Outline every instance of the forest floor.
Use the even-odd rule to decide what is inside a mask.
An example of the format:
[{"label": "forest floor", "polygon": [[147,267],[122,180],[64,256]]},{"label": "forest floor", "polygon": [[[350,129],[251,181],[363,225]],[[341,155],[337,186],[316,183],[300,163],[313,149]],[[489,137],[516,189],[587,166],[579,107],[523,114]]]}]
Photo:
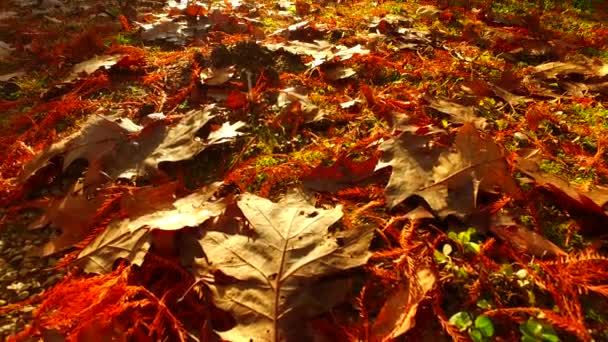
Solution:
[{"label": "forest floor", "polygon": [[0,340],[90,341],[95,340],[181,341],[452,341],[608,341],[608,51],[608,9],[602,1],[388,1],[215,1],[202,3],[173,1],[10,0],[0,3]]}]

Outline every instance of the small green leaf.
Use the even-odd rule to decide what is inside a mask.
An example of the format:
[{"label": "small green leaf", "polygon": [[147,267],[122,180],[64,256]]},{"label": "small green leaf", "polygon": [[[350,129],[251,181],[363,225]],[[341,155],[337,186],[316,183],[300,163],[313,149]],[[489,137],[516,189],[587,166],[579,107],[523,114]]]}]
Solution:
[{"label": "small green leaf", "polygon": [[434,256],[435,260],[439,263],[442,263],[447,262],[448,258],[441,252],[436,250],[434,252]]},{"label": "small green leaf", "polygon": [[491,319],[484,315],[481,315],[476,318],[475,323],[475,328],[476,328],[486,337],[492,337],[494,334],[494,327],[492,322]]},{"label": "small green leaf", "polygon": [[540,335],[543,330],[543,327],[541,323],[533,319],[530,319],[524,323],[520,325],[520,330],[524,335],[528,335],[531,337],[541,336]]},{"label": "small green leaf", "polygon": [[542,333],[542,337],[543,341],[552,342],[558,342],[560,341],[559,337],[553,334],[549,333]]},{"label": "small green leaf", "polygon": [[538,342],[538,340],[534,337],[532,337],[528,335],[524,334],[521,338],[521,342]]},{"label": "small green leaf", "polygon": [[467,249],[469,249],[476,254],[478,254],[480,251],[480,245],[478,243],[472,242],[470,242],[465,245],[469,248]]},{"label": "small green leaf", "polygon": [[484,337],[482,332],[480,330],[476,329],[472,329],[469,331],[469,335],[474,342],[482,342],[484,341]]},{"label": "small green leaf", "polygon": [[459,328],[460,331],[464,331],[471,326],[472,326],[473,322],[471,316],[468,312],[462,311],[456,313],[450,317],[449,322]]},{"label": "small green leaf", "polygon": [[470,242],[470,235],[467,230],[467,232],[462,232],[458,233],[458,239],[461,243],[466,244]]},{"label": "small green leaf", "polygon": [[491,302],[485,299],[481,299],[476,303],[477,307],[478,307],[482,309],[490,309],[492,306]]}]

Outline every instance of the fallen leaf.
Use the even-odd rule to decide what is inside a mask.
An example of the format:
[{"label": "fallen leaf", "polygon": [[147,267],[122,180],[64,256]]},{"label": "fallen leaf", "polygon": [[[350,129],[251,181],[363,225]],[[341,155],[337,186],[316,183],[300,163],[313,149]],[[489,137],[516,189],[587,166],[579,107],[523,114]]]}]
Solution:
[{"label": "fallen leaf", "polygon": [[429,107],[441,112],[449,115],[455,123],[462,124],[469,122],[473,122],[478,129],[483,130],[487,127],[486,119],[478,116],[475,112],[474,107],[461,105],[443,98],[433,98],[427,94],[422,97],[429,103]]},{"label": "fallen leaf", "polygon": [[472,123],[466,123],[459,130],[454,143],[454,150],[441,155],[438,163],[433,172],[434,184],[424,190],[431,190],[432,187],[446,185],[448,190],[447,207],[443,208],[430,206],[435,210],[442,211],[443,215],[452,214],[463,216],[472,212],[477,206],[478,192],[494,193],[498,188],[513,198],[520,198],[520,191],[512,176],[507,162],[500,147],[488,138],[482,137]]},{"label": "fallen leaf", "polygon": [[363,55],[369,54],[370,51],[361,47],[361,45],[356,45],[349,48],[345,46],[332,44],[323,40],[315,40],[314,43],[310,43],[297,41],[291,41],[284,43],[268,43],[263,45],[272,51],[275,51],[281,49],[296,55],[307,55],[313,57],[313,61],[307,64],[311,68],[320,66],[327,62],[335,60],[337,62],[345,61],[351,58],[356,54]]},{"label": "fallen leaf", "polygon": [[224,143],[230,141],[239,136],[245,135],[237,130],[247,125],[243,122],[239,121],[233,124],[227,123],[229,122],[224,122],[220,128],[210,133],[207,138],[207,144],[212,145]]},{"label": "fallen leaf", "polygon": [[277,119],[279,119],[290,114],[289,113],[290,105],[297,102],[304,117],[304,122],[307,123],[318,121],[322,119],[325,115],[325,111],[319,109],[319,107],[313,104],[308,97],[306,90],[293,88],[291,86],[290,88],[282,89],[277,99],[277,106],[284,110],[278,114]]},{"label": "fallen leaf", "polygon": [[319,165],[301,179],[305,187],[316,191],[335,192],[349,186],[351,186],[373,175],[378,159],[373,157],[363,161],[355,161],[345,156],[339,158],[330,166],[325,166]]},{"label": "fallen leaf", "polygon": [[519,252],[534,256],[540,258],[554,258],[560,256],[565,256],[568,254],[541,235],[517,223],[509,216],[500,212],[492,218],[490,226],[490,231],[501,240]]},{"label": "fallen leaf", "polygon": [[149,231],[155,229],[173,231],[188,227],[196,227],[211,218],[218,216],[224,211],[225,203],[220,200],[213,200],[213,196],[218,187],[218,183],[214,185],[201,189],[195,193],[166,204],[165,208],[157,210],[147,214],[110,223],[104,232],[98,236],[79,253],[77,262],[86,272],[95,273],[102,273],[110,271],[116,259],[122,258],[127,260],[133,264],[140,265],[149,249],[151,244]]},{"label": "fallen leaf", "polygon": [[154,120],[143,128],[128,119],[112,119],[98,115],[89,120],[80,131],[47,148],[25,166],[19,180],[24,182],[42,168],[49,164],[52,158],[63,156],[63,172],[67,169],[72,162],[78,159],[85,159],[90,163],[85,175],[85,188],[93,188],[108,181],[118,178],[153,175],[158,172],[158,164],[165,162],[175,162],[192,158],[211,145],[228,142],[242,133],[235,131],[244,125],[238,122],[232,125],[223,126],[220,132],[210,134],[207,141],[196,136],[199,130],[213,118],[218,110],[214,105],[209,105],[200,110],[192,110],[184,114],[183,118],[173,126],[169,126],[163,121]]},{"label": "fallen leaf", "polygon": [[512,177],[507,163],[500,148],[488,138],[482,138],[472,123],[466,123],[458,130],[453,147],[448,151],[431,145],[434,133],[423,135],[414,134],[414,129],[405,130],[396,140],[388,140],[380,146],[383,156],[376,169],[392,166],[393,170],[385,191],[387,205],[391,208],[413,195],[421,196],[434,211],[443,217],[451,214],[463,217],[471,213],[477,206],[478,191],[492,193],[497,189],[501,189],[514,198],[519,198],[519,189]]},{"label": "fallen leaf", "polygon": [[210,267],[236,280],[230,284],[217,281],[208,285],[213,294],[213,301],[218,307],[231,313],[236,321],[236,326],[227,331],[217,332],[223,339],[233,341],[283,341],[306,340],[307,333],[303,320],[313,315],[321,313],[334,306],[344,292],[344,282],[334,283],[327,276],[339,271],[364,265],[370,256],[368,250],[374,230],[353,230],[341,232],[331,232],[327,229],[342,217],[341,206],[331,209],[319,209],[309,204],[298,195],[292,193],[277,203],[249,194],[243,194],[237,204],[253,228],[253,236],[231,235],[221,232],[207,232],[200,241],[205,257],[199,261],[197,275],[199,279],[208,275]]},{"label": "fallen leaf", "polygon": [[419,304],[425,297],[428,292],[433,288],[436,281],[435,275],[428,269],[420,269],[414,276],[399,283],[396,290],[391,293],[378,314],[371,329],[370,341],[375,341],[379,342],[392,341],[405,333],[414,327],[415,323],[414,319],[416,315]]},{"label": "fallen leaf", "polygon": [[64,80],[64,82],[70,82],[75,79],[82,75],[88,75],[93,73],[101,68],[108,69],[114,65],[119,61],[125,57],[124,55],[106,55],[104,56],[96,56],[90,59],[77,64],[72,68],[71,72]]},{"label": "fallen leaf", "polygon": [[53,199],[44,209],[44,213],[36,220],[29,225],[28,229],[35,229],[42,228],[48,225],[61,229],[61,234],[47,243],[39,250],[35,253],[44,257],[71,247],[85,238],[96,222],[97,213],[102,205],[109,197],[102,194],[98,194],[91,199],[82,192],[82,184],[75,183],[69,190],[65,196],[59,199]]},{"label": "fallen leaf", "polygon": [[578,210],[600,216],[605,217],[608,213],[603,209],[608,199],[608,189],[600,187],[590,192],[585,192],[578,189],[562,178],[558,176],[544,172],[540,168],[539,164],[540,158],[533,153],[526,156],[516,158],[516,168],[527,176],[532,178],[537,186],[545,189],[554,194],[562,205],[566,204]]},{"label": "fallen leaf", "polygon": [[[432,184],[433,169],[442,151],[433,143],[437,136],[436,132],[422,135],[417,134],[414,127],[408,126],[397,138],[388,140],[381,144],[379,148],[382,153],[382,156],[375,169],[379,170],[386,167],[392,167],[392,173],[389,181],[385,189],[386,202],[389,208],[393,208],[407,198],[416,194],[419,190],[428,185]],[[432,201],[432,199],[428,198],[426,199]]]},{"label": "fallen leaf", "polygon": [[233,76],[235,72],[235,66],[227,66],[229,67],[217,68],[208,68],[200,73],[201,84],[212,86],[216,86],[221,85],[229,81]]},{"label": "fallen leaf", "polygon": [[15,48],[12,47],[7,43],[3,41],[0,41],[0,61],[7,61],[10,56],[15,49]]}]

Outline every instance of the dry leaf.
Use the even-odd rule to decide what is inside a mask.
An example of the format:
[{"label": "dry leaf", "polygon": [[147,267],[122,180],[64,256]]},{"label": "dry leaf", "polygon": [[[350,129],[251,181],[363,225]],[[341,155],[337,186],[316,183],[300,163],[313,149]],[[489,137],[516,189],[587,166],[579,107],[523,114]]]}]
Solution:
[{"label": "dry leaf", "polygon": [[217,68],[208,68],[200,73],[201,83],[205,85],[214,86],[218,86],[223,84],[229,81],[233,76],[235,72],[235,66],[227,66],[229,67]]},{"label": "dry leaf", "polygon": [[432,179],[433,169],[438,159],[440,154],[443,150],[432,143],[437,136],[436,133],[421,135],[415,133],[416,129],[410,126],[404,128],[404,132],[400,134],[397,138],[388,140],[381,144],[380,149],[382,156],[380,161],[375,168],[378,170],[390,166],[392,169],[391,177],[386,187],[385,192],[386,202],[389,208],[393,208],[407,198],[417,193],[421,189],[432,184]]},{"label": "dry leaf", "polygon": [[108,69],[114,65],[124,57],[124,55],[107,55],[103,56],[96,56],[90,59],[77,64],[73,67],[71,72],[69,76],[63,82],[69,82],[77,78],[82,74],[88,75],[96,71],[101,68]]},{"label": "dry leaf", "polygon": [[379,342],[392,341],[396,338],[402,335],[414,327],[415,323],[414,319],[416,315],[419,303],[423,300],[426,295],[434,286],[436,279],[434,274],[428,269],[422,269],[417,272],[415,276],[402,282],[397,286],[397,290],[392,292],[381,309],[372,327],[371,332],[370,341]]},{"label": "dry leaf", "polygon": [[507,163],[500,148],[492,141],[481,137],[472,123],[465,123],[459,130],[452,149],[444,152],[439,148],[431,146],[431,136],[420,136],[408,131],[403,132],[397,140],[390,140],[382,144],[380,148],[383,153],[382,160],[375,169],[392,166],[393,171],[385,192],[387,203],[391,208],[413,195],[421,196],[434,211],[443,217],[451,214],[463,217],[471,213],[477,206],[478,191],[493,193],[497,189],[501,189],[514,198],[519,198],[519,189],[512,177]]},{"label": "dry leaf", "polygon": [[80,252],[77,263],[87,272],[96,273],[101,273],[110,271],[116,259],[121,258],[128,260],[133,264],[140,265],[150,246],[150,239],[149,230],[156,229],[171,231],[177,230],[187,227],[196,227],[212,217],[218,216],[224,211],[225,203],[219,200],[215,201],[211,199],[218,187],[218,183],[197,192],[167,204],[165,208],[137,217],[112,222],[105,231]]},{"label": "dry leaf", "polygon": [[568,255],[557,246],[539,234],[529,229],[518,224],[510,217],[505,214],[497,214],[492,219],[490,227],[490,231],[500,239],[515,249],[519,252],[541,258],[563,256]]},{"label": "dry leaf", "polygon": [[227,234],[222,232],[207,232],[200,242],[206,258],[200,259],[198,273],[199,279],[208,275],[210,267],[236,280],[228,285],[226,281],[207,284],[213,292],[214,303],[222,309],[230,312],[236,320],[236,326],[228,331],[217,332],[223,339],[231,341],[290,341],[307,340],[307,333],[302,323],[305,318],[321,313],[335,305],[345,291],[344,282],[335,283],[326,277],[336,272],[365,264],[370,256],[368,249],[373,234],[373,230],[357,230],[334,233],[327,229],[342,217],[342,208],[320,209],[307,203],[297,194],[290,194],[277,203],[249,194],[243,194],[237,204],[253,228],[252,236]]},{"label": "dry leaf", "polygon": [[144,176],[157,173],[158,164],[165,162],[173,162],[190,159],[211,145],[227,142],[240,134],[235,130],[242,127],[243,123],[236,123],[210,135],[210,141],[206,141],[196,136],[198,132],[215,114],[218,109],[212,104],[200,110],[188,111],[175,126],[169,126],[163,121],[154,121],[143,128],[126,119],[112,119],[101,116],[91,118],[80,131],[47,148],[25,166],[19,180],[24,182],[42,168],[49,164],[52,158],[63,156],[63,171],[67,169],[72,162],[78,159],[86,159],[90,165],[85,175],[85,188],[94,187],[117,178],[130,178],[136,176]]},{"label": "dry leaf", "polygon": [[428,95],[424,95],[423,98],[429,103],[429,107],[441,112],[449,115],[455,123],[462,124],[469,122],[472,122],[478,129],[483,130],[487,127],[486,119],[478,116],[475,112],[474,107],[468,106],[464,106],[454,102],[452,102],[442,98],[433,98]]},{"label": "dry leaf", "polygon": [[608,199],[607,190],[604,188],[599,188],[594,191],[587,193],[579,190],[573,186],[567,181],[555,175],[544,172],[540,169],[539,163],[539,158],[533,156],[516,158],[516,168],[520,171],[534,180],[536,185],[545,189],[552,193],[560,200],[562,204],[569,204],[577,209],[592,213],[596,215],[604,216],[607,214],[603,207]]},{"label": "dry leaf", "polygon": [[97,213],[101,206],[109,197],[98,193],[94,198],[88,198],[82,191],[82,184],[75,183],[64,197],[59,199],[53,199],[44,209],[44,213],[35,221],[30,224],[28,228],[33,229],[42,228],[48,225],[61,229],[61,234],[57,237],[47,243],[36,253],[45,256],[64,250],[71,247],[86,237],[90,229],[96,222]]},{"label": "dry leaf", "polygon": [[374,172],[375,167],[378,161],[378,158],[371,158],[364,161],[354,161],[344,156],[337,160],[330,166],[324,166],[320,165],[315,168],[307,175],[302,178],[304,186],[310,189],[317,191],[335,192],[346,187],[351,186],[371,176]]}]

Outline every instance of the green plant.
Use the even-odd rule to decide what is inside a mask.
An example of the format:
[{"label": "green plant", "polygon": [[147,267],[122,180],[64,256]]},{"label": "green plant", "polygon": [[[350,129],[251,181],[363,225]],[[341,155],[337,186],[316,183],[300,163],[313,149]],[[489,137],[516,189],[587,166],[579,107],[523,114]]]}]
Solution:
[{"label": "green plant", "polygon": [[533,318],[529,318],[526,322],[522,323],[519,328],[522,334],[521,341],[524,342],[532,342],[539,341],[556,342],[560,341],[560,340],[555,331],[550,325],[541,322]]},{"label": "green plant", "polygon": [[448,237],[452,240],[461,244],[464,248],[465,252],[479,253],[480,248],[480,244],[478,242],[474,242],[474,236],[477,232],[474,227],[466,229],[468,230],[457,233],[452,231],[448,232]]},{"label": "green plant", "polygon": [[451,316],[449,322],[457,327],[462,332],[467,331],[471,339],[475,342],[489,341],[494,334],[494,327],[490,318],[484,315],[477,316],[473,322],[471,314],[465,311],[461,311]]}]

